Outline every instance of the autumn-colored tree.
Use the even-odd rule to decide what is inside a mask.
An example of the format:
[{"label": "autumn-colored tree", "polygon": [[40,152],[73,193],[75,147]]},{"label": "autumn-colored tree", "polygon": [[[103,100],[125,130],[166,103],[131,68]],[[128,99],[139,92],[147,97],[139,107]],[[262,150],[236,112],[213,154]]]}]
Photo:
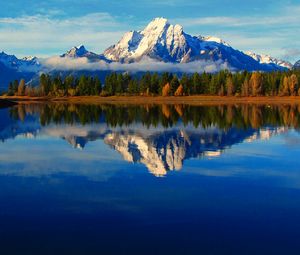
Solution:
[{"label": "autumn-colored tree", "polygon": [[285,75],[282,81],[280,86],[280,90],[279,95],[282,96],[288,96],[289,94],[289,78],[286,76]]},{"label": "autumn-colored tree", "polygon": [[184,89],[182,85],[180,84],[176,91],[175,90],[175,94],[173,95],[178,96],[183,96],[184,94]]},{"label": "autumn-colored tree", "polygon": [[298,85],[298,79],[296,75],[294,74],[292,74],[289,79],[289,87],[290,95],[294,96]]},{"label": "autumn-colored tree", "polygon": [[170,84],[168,83],[163,87],[162,92],[162,96],[169,96],[170,94]]},{"label": "autumn-colored tree", "polygon": [[263,80],[263,75],[259,72],[254,72],[251,76],[249,84],[251,89],[252,95],[254,96],[258,96],[262,94]]},{"label": "autumn-colored tree", "polygon": [[222,84],[218,92],[219,97],[220,96],[224,96],[225,94],[224,90],[224,86]]},{"label": "autumn-colored tree", "polygon": [[35,96],[35,92],[34,88],[30,86],[26,86],[24,94],[26,96],[32,97]]},{"label": "autumn-colored tree", "polygon": [[241,89],[241,95],[244,97],[248,97],[249,95],[249,82],[248,78],[246,78],[243,83]]},{"label": "autumn-colored tree", "polygon": [[18,96],[24,96],[25,92],[25,81],[26,80],[22,79],[21,80],[18,87]]},{"label": "autumn-colored tree", "polygon": [[234,94],[234,86],[233,82],[232,77],[230,74],[226,79],[226,86],[227,96],[233,96]]},{"label": "autumn-colored tree", "polygon": [[164,116],[168,119],[170,118],[171,114],[171,113],[170,109],[168,105],[163,104],[162,107],[162,112]]},{"label": "autumn-colored tree", "polygon": [[179,115],[180,116],[182,117],[184,113],[184,109],[183,105],[175,105],[175,109],[176,111]]}]

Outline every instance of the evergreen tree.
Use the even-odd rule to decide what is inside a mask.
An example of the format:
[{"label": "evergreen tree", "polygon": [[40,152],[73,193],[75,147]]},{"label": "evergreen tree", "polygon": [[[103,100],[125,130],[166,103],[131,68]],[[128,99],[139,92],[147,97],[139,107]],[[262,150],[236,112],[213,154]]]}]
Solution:
[{"label": "evergreen tree", "polygon": [[175,93],[180,84],[178,79],[177,76],[174,76],[171,81],[170,84],[170,93],[171,95],[175,95]]}]

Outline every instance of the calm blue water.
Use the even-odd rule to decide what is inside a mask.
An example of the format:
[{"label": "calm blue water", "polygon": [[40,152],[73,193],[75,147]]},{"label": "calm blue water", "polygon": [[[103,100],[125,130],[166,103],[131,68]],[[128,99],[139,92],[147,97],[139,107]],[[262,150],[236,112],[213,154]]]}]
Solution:
[{"label": "calm blue water", "polygon": [[278,107],[264,106],[197,107],[179,106],[147,107],[56,105],[29,105],[0,110],[0,182],[0,254],[44,254],[185,254],[272,255],[277,254],[300,255],[300,135],[298,127],[300,123],[299,107],[291,106]]}]

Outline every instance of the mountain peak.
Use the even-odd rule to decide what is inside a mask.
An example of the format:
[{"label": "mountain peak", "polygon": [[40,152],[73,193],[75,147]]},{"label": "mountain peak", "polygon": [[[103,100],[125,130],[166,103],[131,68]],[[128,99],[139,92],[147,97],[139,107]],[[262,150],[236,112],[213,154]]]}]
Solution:
[{"label": "mountain peak", "polygon": [[147,26],[145,30],[153,29],[162,28],[166,26],[167,25],[169,25],[169,23],[167,19],[162,17],[157,17],[159,18],[154,18]]},{"label": "mountain peak", "polygon": [[33,61],[37,60],[37,57],[33,56],[25,56],[27,57],[23,57],[22,60],[27,61]]},{"label": "mountain peak", "polygon": [[61,57],[69,57],[74,58],[81,57],[85,56],[88,52],[85,47],[84,45],[78,45],[80,46],[75,46],[70,49],[70,50],[65,53],[66,54],[61,55]]},{"label": "mountain peak", "polygon": [[[178,25],[171,25],[166,18],[155,18],[148,24],[144,30],[140,31],[133,31],[126,33],[120,41],[115,45],[107,49],[104,54],[109,60],[124,62],[129,62],[139,60],[145,56],[159,60],[162,60],[166,62],[171,61],[180,62],[182,58],[181,56],[185,54],[186,44],[186,39],[184,35],[182,26]],[[163,58],[167,57],[167,59]]]}]

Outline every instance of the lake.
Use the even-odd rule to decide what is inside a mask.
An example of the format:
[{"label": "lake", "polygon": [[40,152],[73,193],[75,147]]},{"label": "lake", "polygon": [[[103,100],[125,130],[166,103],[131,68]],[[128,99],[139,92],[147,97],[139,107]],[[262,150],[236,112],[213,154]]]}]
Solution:
[{"label": "lake", "polygon": [[48,104],[38,103],[21,105],[0,110],[0,254],[44,255],[57,254],[158,254],[251,255],[300,254],[300,105],[236,105],[202,106],[180,105],[83,105],[55,103]]}]

